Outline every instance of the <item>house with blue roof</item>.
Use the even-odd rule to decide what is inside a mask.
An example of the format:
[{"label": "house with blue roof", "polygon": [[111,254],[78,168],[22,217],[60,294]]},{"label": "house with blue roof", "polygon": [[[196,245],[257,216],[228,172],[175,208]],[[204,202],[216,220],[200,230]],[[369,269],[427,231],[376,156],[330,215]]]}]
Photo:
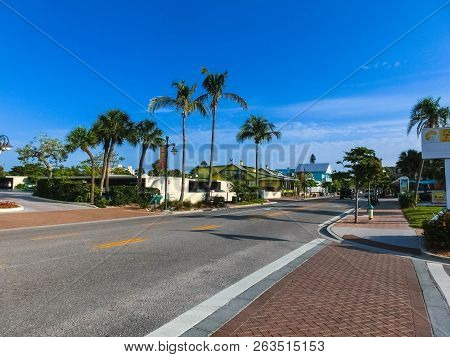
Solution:
[{"label": "house with blue roof", "polygon": [[325,182],[331,182],[332,180],[331,175],[333,171],[330,163],[308,163],[304,164],[299,164],[296,169],[295,172],[298,174],[306,173],[310,173],[313,177],[316,182],[320,185]]}]

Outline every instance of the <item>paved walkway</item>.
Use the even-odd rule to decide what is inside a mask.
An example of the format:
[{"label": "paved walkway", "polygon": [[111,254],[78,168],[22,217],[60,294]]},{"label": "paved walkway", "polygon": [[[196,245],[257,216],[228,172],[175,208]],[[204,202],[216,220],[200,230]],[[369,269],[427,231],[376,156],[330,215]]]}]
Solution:
[{"label": "paved walkway", "polygon": [[343,238],[378,247],[385,248],[402,252],[416,254],[420,254],[421,239],[417,234],[415,230],[410,227],[401,210],[399,207],[397,199],[381,199],[380,205],[376,206],[373,220],[369,220],[366,211],[360,211],[359,224],[354,224],[354,214],[349,215],[330,228],[334,233]]},{"label": "paved walkway", "polygon": [[431,336],[431,329],[421,291],[412,262],[409,258],[366,252],[342,245],[332,244],[322,250],[263,294],[235,317],[212,335],[215,336]]}]

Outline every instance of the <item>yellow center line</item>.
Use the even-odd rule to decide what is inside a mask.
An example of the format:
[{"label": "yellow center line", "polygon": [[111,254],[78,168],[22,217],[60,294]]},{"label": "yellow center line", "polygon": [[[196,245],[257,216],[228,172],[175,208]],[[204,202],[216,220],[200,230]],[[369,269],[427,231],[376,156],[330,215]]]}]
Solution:
[{"label": "yellow center line", "polygon": [[222,226],[214,225],[205,225],[203,226],[193,227],[192,230],[199,231],[204,230],[208,230],[215,229],[220,227]]},{"label": "yellow center line", "polygon": [[137,243],[145,241],[146,239],[138,237],[114,242],[110,242],[96,245],[94,248],[101,249],[105,249],[114,247],[121,246],[133,243]]},{"label": "yellow center line", "polygon": [[82,233],[67,233],[65,234],[48,235],[42,236],[38,236],[31,238],[32,241],[37,240],[53,239],[67,237],[73,236],[77,236],[81,234]]}]

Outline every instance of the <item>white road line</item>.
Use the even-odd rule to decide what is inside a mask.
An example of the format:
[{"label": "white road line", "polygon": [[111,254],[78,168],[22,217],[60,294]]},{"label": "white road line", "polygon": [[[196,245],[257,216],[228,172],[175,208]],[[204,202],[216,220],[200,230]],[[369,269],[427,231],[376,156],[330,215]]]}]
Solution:
[{"label": "white road line", "polygon": [[333,223],[338,220],[345,216],[354,210],[354,208],[352,208],[348,210],[335,217],[334,217],[327,221],[320,224],[319,223],[319,227],[322,227],[330,224]]},{"label": "white road line", "polygon": [[222,307],[254,285],[274,272],[280,269],[324,241],[324,239],[317,238],[312,241],[305,244],[293,251],[244,278],[213,296],[147,335],[147,336],[170,337],[179,336]]},{"label": "white road line", "polygon": [[450,278],[444,269],[442,264],[428,262],[427,265],[430,272],[439,289],[443,295],[449,306],[450,306]]}]

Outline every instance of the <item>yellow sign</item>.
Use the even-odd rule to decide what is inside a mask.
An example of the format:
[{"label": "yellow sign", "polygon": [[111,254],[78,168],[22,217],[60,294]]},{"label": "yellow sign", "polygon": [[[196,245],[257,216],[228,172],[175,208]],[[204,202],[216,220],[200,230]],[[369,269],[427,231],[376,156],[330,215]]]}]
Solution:
[{"label": "yellow sign", "polygon": [[440,142],[450,142],[450,129],[441,129],[440,132]]},{"label": "yellow sign", "polygon": [[432,203],[435,204],[445,204],[446,202],[446,192],[444,191],[432,191]]}]

